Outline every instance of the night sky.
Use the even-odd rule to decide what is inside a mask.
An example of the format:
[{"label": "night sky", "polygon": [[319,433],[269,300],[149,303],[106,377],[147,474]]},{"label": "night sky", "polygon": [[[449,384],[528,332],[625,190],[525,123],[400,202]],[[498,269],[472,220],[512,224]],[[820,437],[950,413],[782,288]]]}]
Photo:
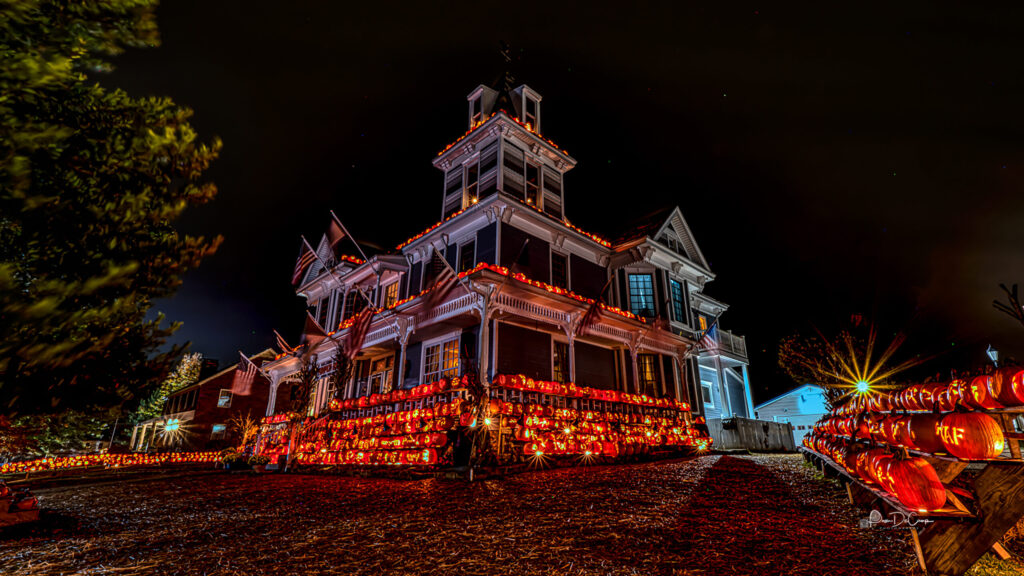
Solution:
[{"label": "night sky", "polygon": [[1024,282],[1024,196],[1018,192],[1024,177],[1024,36],[1019,33],[1020,16],[969,4],[898,3],[867,10],[862,4],[700,5],[625,11],[627,4],[475,3],[298,2],[278,3],[172,0],[158,10],[163,46],[121,55],[115,76],[101,80],[137,95],[166,95],[196,111],[193,124],[202,137],[221,136],[225,151],[208,174],[221,190],[213,204],[189,211],[181,229],[193,234],[226,236],[221,250],[188,276],[178,295],[156,307],[185,324],[176,337],[208,356],[232,363],[239,348],[252,354],[273,344],[273,328],[297,342],[304,307],[288,283],[302,234],[316,243],[333,208],[360,242],[391,248],[440,219],[442,176],[429,162],[466,129],[466,95],[480,83],[489,84],[506,68],[496,49],[501,39],[513,46],[515,77],[543,94],[543,132],[580,162],[566,177],[566,215],[578,226],[598,233],[616,228],[622,219],[678,203],[717,277],[705,291],[731,305],[720,326],[747,336],[756,403],[792,386],[774,367],[777,341],[794,330],[833,326],[859,311],[888,333],[905,328],[911,337],[904,353],[942,353],[934,365],[980,362],[988,344],[1024,360],[1024,328],[991,307],[1000,283]]}]

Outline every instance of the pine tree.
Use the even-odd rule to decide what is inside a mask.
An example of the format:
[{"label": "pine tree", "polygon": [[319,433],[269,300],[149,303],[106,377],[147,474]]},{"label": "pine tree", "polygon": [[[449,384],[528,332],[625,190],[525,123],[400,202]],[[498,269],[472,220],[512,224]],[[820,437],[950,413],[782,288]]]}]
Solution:
[{"label": "pine tree", "polygon": [[179,235],[173,225],[187,207],[206,203],[216,194],[215,186],[200,179],[220,150],[219,140],[203,144],[187,122],[192,112],[165,98],[134,98],[119,90],[106,90],[94,78],[110,68],[109,59],[126,48],[158,45],[154,0],[61,1],[57,0],[0,0],[0,415],[55,414],[70,410],[94,412],[141,401],[157,383],[183,349],[159,350],[178,324],[164,325],[163,315],[145,319],[154,299],[170,296],[181,283],[182,275],[214,251],[221,240]]},{"label": "pine tree", "polygon": [[141,403],[140,408],[134,412],[132,419],[135,423],[160,416],[163,410],[164,404],[170,395],[198,381],[202,365],[202,356],[199,352],[185,355],[169,376],[161,383],[160,387]]}]

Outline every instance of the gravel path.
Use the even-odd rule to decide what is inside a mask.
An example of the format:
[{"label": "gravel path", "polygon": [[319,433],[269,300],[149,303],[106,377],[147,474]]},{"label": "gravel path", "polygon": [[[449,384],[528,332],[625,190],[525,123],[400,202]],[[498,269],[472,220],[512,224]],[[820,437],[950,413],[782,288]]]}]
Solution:
[{"label": "gravel path", "polygon": [[0,574],[351,574],[440,575],[477,574],[642,574],[687,575],[752,574],[907,574],[915,560],[902,532],[856,529],[858,517],[830,484],[815,480],[799,456],[714,456],[634,465],[552,470],[472,483],[436,480],[403,481],[322,476],[283,476],[209,475],[132,483],[56,488],[39,492],[47,517],[40,527],[12,531],[0,538]]}]

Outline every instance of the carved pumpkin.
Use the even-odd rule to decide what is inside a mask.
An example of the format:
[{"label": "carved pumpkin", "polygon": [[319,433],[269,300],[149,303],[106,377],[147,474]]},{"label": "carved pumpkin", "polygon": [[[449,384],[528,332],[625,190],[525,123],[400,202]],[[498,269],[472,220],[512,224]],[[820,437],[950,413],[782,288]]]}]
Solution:
[{"label": "carved pumpkin", "polygon": [[972,379],[968,388],[968,396],[970,405],[974,407],[985,409],[997,409],[1003,407],[994,397],[990,391],[989,385],[993,376],[979,376]]},{"label": "carved pumpkin", "polygon": [[955,406],[955,402],[948,387],[938,393],[935,401],[935,405],[938,410],[944,412],[949,412],[953,410]]},{"label": "carved pumpkin", "polygon": [[917,404],[921,409],[928,410],[932,410],[938,398],[939,393],[948,389],[948,385],[944,383],[929,383],[919,385],[916,398]]},{"label": "carved pumpkin", "polygon": [[924,452],[933,453],[944,450],[944,446],[936,431],[941,416],[933,414],[915,414],[910,416],[909,428],[910,434],[910,447]]},{"label": "carved pumpkin", "polygon": [[856,475],[863,479],[874,482],[877,482],[874,477],[872,471],[872,466],[875,458],[887,455],[885,448],[871,448],[858,454],[856,458],[855,469]]},{"label": "carved pumpkin", "polygon": [[904,408],[910,410],[921,410],[925,408],[919,404],[919,393],[921,388],[921,384],[915,384],[906,388],[899,393],[900,400]]},{"label": "carved pumpkin", "polygon": [[933,467],[924,458],[910,458],[901,460],[893,460],[888,467],[888,473],[892,480],[893,493],[903,505],[913,510],[935,510],[942,507],[946,501],[946,492]]},{"label": "carved pumpkin", "polygon": [[893,482],[890,473],[889,468],[893,460],[893,455],[882,453],[870,457],[868,470],[872,480],[888,492],[893,493]]},{"label": "carved pumpkin", "polygon": [[992,417],[983,413],[974,412],[970,413],[954,413],[944,416],[936,429],[946,449],[950,454],[959,458],[971,460],[984,460],[996,458],[1002,453],[1005,446],[1005,440],[1001,427]]},{"label": "carved pumpkin", "polygon": [[988,383],[989,393],[993,397],[1001,404],[1005,406],[1019,406],[1024,405],[1024,370],[1015,367],[1013,368],[1004,368],[997,371],[991,378]]}]

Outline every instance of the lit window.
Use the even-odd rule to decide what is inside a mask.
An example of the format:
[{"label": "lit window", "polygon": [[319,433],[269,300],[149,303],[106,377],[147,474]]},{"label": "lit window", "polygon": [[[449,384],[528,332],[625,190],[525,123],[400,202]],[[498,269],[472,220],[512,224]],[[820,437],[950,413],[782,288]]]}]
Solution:
[{"label": "lit window", "polygon": [[540,186],[540,166],[527,161],[526,166],[526,184],[525,199],[526,203],[535,206],[539,205],[538,201]]},{"label": "lit window", "polygon": [[465,167],[465,185],[467,202],[471,204],[478,199],[479,169],[478,165],[475,162]]},{"label": "lit window", "polygon": [[630,311],[640,316],[649,317],[655,317],[654,300],[654,290],[652,278],[651,274],[629,274],[629,283]]},{"label": "lit window", "polygon": [[232,399],[232,393],[230,389],[220,389],[219,395],[217,403],[217,407],[221,408],[225,408],[230,407]]},{"label": "lit window", "polygon": [[473,127],[477,125],[482,120],[481,97],[477,96],[470,101],[470,126]]},{"label": "lit window", "polygon": [[459,358],[459,339],[457,337],[450,340],[440,343],[425,347],[424,354],[424,382],[433,382],[443,377],[450,378],[458,376]]},{"label": "lit window", "polygon": [[569,376],[569,348],[567,343],[559,342],[554,342],[553,347],[553,377],[554,381],[562,383],[568,383],[570,379]]},{"label": "lit window", "polygon": [[684,311],[684,294],[682,284],[675,280],[670,280],[670,287],[673,306],[674,320],[678,322],[685,323],[686,319]]},{"label": "lit window", "polygon": [[712,391],[712,382],[703,380],[701,382],[702,395],[703,401],[705,404],[713,407],[714,405]]},{"label": "lit window", "polygon": [[226,431],[226,424],[215,424],[212,426],[211,439],[221,439],[225,437]]},{"label": "lit window", "polygon": [[706,317],[702,315],[698,317],[700,329],[703,331],[707,330],[708,325]]},{"label": "lit window", "polygon": [[551,284],[563,288],[568,288],[567,261],[567,256],[552,252],[551,257]]},{"label": "lit window", "polygon": [[385,358],[373,360],[371,364],[371,372],[369,380],[369,389],[368,393],[385,393],[390,392],[393,388],[393,378],[394,354]]},{"label": "lit window", "polygon": [[459,259],[459,265],[458,272],[463,272],[472,269],[475,263],[475,242],[468,242],[460,246]]},{"label": "lit window", "polygon": [[637,365],[640,388],[640,392],[646,394],[655,392],[657,387],[657,379],[656,356],[652,354],[637,354]]},{"label": "lit window", "polygon": [[533,99],[529,97],[525,97],[525,122],[532,130],[538,130],[538,117],[537,102]]},{"label": "lit window", "polygon": [[384,301],[383,306],[386,308],[393,307],[398,300],[399,281],[395,281],[384,287]]}]

